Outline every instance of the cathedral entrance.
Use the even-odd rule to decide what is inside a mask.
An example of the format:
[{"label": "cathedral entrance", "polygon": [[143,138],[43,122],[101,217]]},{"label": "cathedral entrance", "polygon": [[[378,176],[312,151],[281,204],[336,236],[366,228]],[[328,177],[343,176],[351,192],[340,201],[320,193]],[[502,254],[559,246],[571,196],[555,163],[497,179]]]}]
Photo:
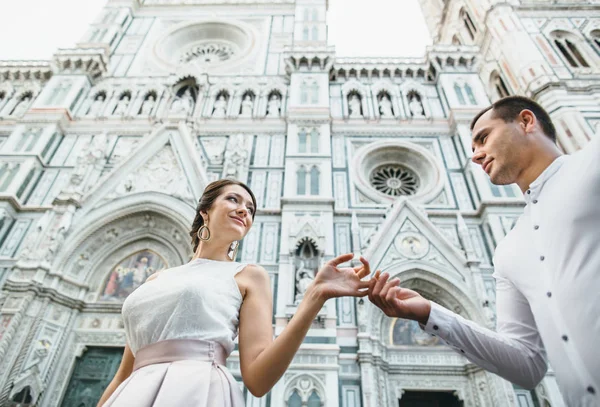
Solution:
[{"label": "cathedral entrance", "polygon": [[402,397],[399,401],[399,407],[463,407],[463,402],[460,400],[450,392],[428,391],[406,391],[402,396]]},{"label": "cathedral entrance", "polygon": [[102,394],[114,376],[118,368],[122,358],[123,348],[117,347],[90,347],[82,356],[78,358],[65,395],[62,403],[62,407],[95,407]]}]

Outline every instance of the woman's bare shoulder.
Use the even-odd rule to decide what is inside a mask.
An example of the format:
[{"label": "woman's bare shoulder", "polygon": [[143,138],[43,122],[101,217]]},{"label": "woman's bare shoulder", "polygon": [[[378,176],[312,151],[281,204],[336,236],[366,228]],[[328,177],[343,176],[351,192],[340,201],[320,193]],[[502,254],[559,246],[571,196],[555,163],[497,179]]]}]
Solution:
[{"label": "woman's bare shoulder", "polygon": [[243,276],[253,280],[262,280],[269,277],[268,273],[265,268],[257,264],[247,264],[239,274]]}]

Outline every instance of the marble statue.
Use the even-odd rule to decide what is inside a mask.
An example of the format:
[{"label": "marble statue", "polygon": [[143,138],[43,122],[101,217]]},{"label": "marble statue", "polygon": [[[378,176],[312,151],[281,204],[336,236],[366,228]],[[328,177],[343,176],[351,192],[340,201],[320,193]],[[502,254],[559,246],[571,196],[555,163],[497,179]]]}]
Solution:
[{"label": "marble statue", "polygon": [[281,101],[278,95],[277,94],[273,94],[270,98],[267,105],[267,112],[266,116],[271,117],[280,117],[281,111]]},{"label": "marble statue", "polygon": [[140,114],[144,116],[150,116],[154,107],[155,103],[155,99],[154,95],[150,94],[146,98],[143,103],[140,110]]},{"label": "marble statue", "polygon": [[105,101],[105,98],[103,94],[99,94],[95,99],[91,105],[87,113],[87,115],[92,116],[96,116],[100,114]]},{"label": "marble statue", "polygon": [[246,95],[243,100],[241,104],[241,108],[240,115],[242,117],[251,117],[254,104],[254,103],[250,95]]},{"label": "marble statue", "polygon": [[113,112],[113,115],[120,116],[124,116],[127,112],[129,106],[130,100],[130,99],[129,95],[124,95],[119,101]]},{"label": "marble statue", "polygon": [[31,97],[27,95],[20,100],[14,108],[11,114],[11,115],[16,116],[20,116],[25,113],[29,105],[30,100],[31,102]]},{"label": "marble statue", "polygon": [[422,117],[426,114],[424,114],[424,109],[422,103],[418,98],[419,97],[413,94],[409,103],[409,107],[412,115],[414,117]]},{"label": "marble statue", "polygon": [[361,108],[361,102],[359,98],[354,94],[352,95],[351,95],[348,102],[349,108],[349,117],[354,118],[358,117],[362,117]]},{"label": "marble statue", "polygon": [[175,97],[170,109],[170,113],[187,115],[191,113],[194,107],[195,103],[189,88],[187,88],[183,94],[183,95]]},{"label": "marble statue", "polygon": [[314,280],[314,272],[311,270],[305,267],[305,262],[300,260],[296,274],[296,288],[297,292],[296,297],[296,301],[302,299],[307,290],[309,286]]},{"label": "marble statue", "polygon": [[223,95],[221,95],[216,101],[214,105],[214,109],[212,115],[212,117],[218,117],[220,118],[225,117],[226,113],[227,101]]},{"label": "marble statue", "polygon": [[381,117],[393,117],[392,103],[391,102],[388,96],[384,94],[380,99],[379,102],[379,111],[381,115]]}]

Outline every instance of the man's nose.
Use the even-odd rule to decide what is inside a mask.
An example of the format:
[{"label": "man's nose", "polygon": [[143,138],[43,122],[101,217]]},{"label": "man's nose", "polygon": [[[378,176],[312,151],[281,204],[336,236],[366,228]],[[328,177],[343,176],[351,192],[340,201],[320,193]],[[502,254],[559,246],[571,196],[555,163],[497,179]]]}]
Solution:
[{"label": "man's nose", "polygon": [[473,163],[480,165],[482,164],[485,158],[485,153],[482,152],[478,150],[475,150],[471,158]]}]

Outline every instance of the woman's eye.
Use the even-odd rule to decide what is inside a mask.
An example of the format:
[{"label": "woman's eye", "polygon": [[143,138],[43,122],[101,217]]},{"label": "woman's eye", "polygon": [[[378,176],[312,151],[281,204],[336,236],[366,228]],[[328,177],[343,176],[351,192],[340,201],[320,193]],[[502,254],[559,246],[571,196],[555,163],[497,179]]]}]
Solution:
[{"label": "woman's eye", "polygon": [[237,202],[237,199],[234,197],[230,197],[229,199],[235,202]]}]

